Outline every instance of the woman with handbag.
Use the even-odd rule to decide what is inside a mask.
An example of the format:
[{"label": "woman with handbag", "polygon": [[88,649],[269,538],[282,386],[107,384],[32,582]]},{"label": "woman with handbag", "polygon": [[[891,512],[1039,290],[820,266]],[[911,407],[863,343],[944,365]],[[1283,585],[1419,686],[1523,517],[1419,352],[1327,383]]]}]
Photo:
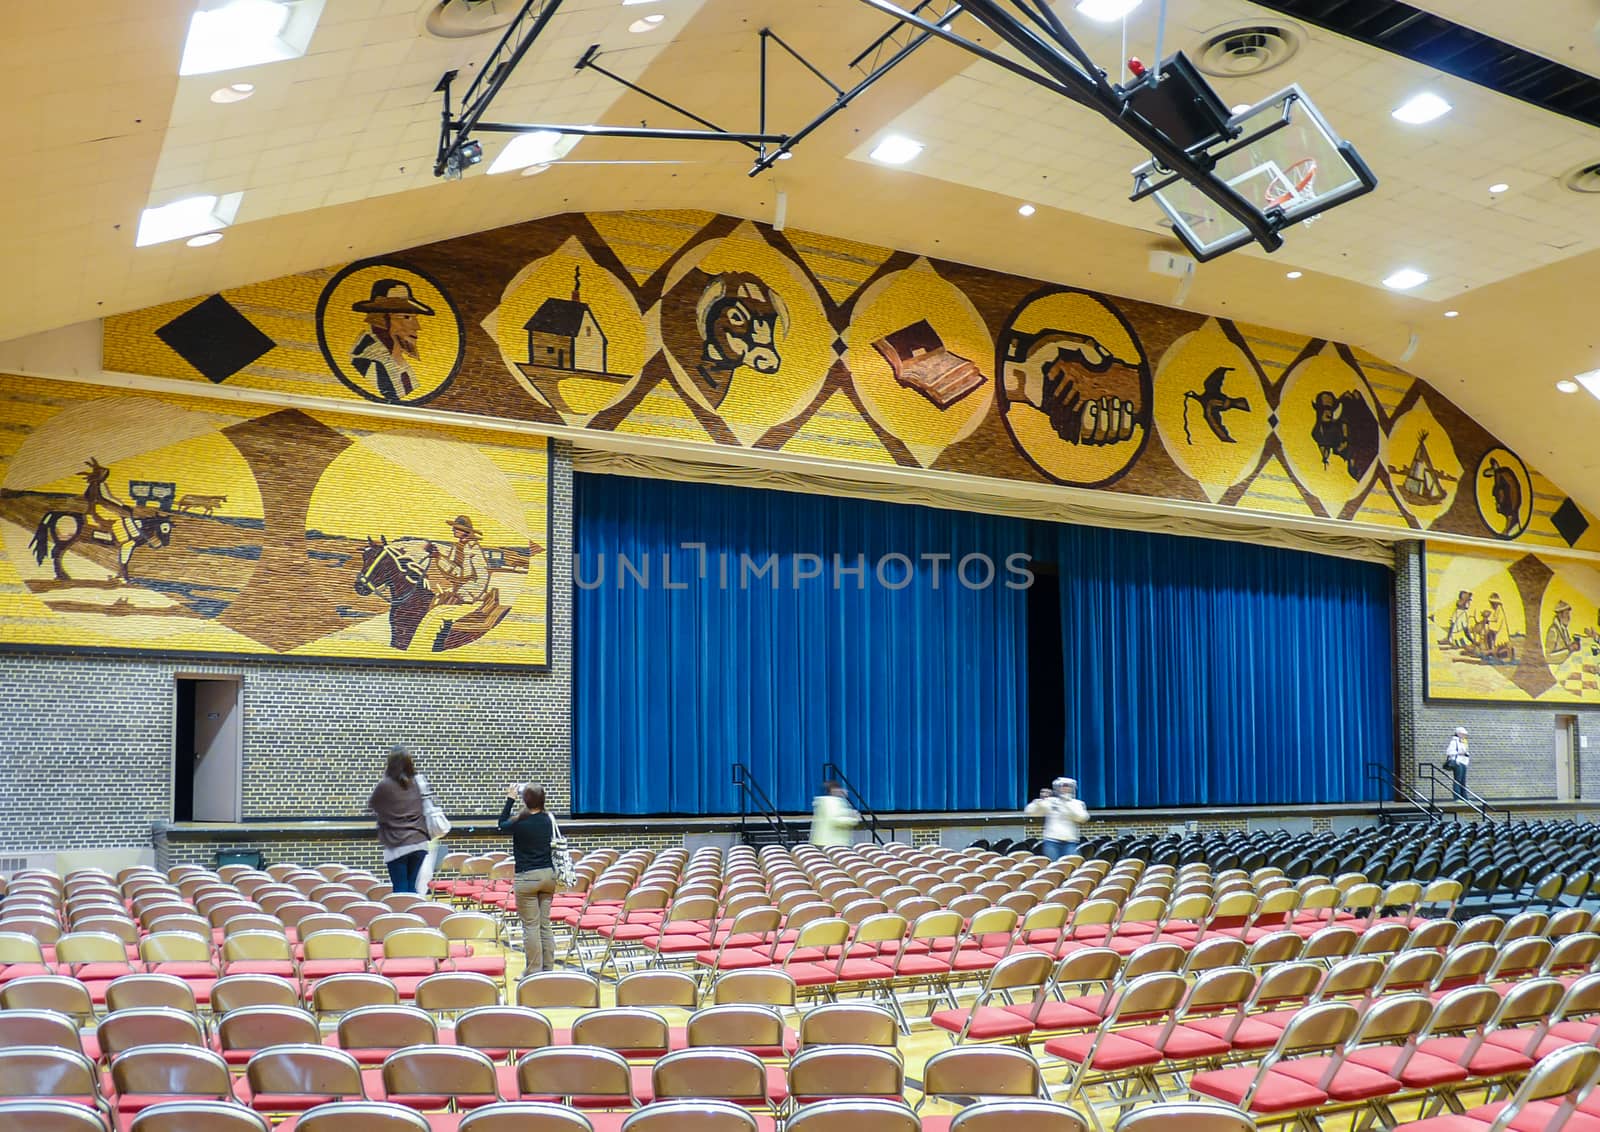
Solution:
[{"label": "woman with handbag", "polygon": [[399,893],[412,893],[416,891],[418,875],[428,852],[429,833],[424,814],[423,783],[406,748],[396,746],[390,750],[384,776],[369,796],[368,807],[376,816],[379,841],[393,891]]},{"label": "woman with handbag", "polygon": [[[497,828],[511,834],[515,869],[513,888],[519,917],[522,924],[526,974],[553,969],[556,960],[554,940],[549,915],[558,882],[551,848],[557,832],[553,817],[545,809],[545,791],[541,786],[509,786]],[[513,807],[520,799],[523,807],[513,818]]]}]

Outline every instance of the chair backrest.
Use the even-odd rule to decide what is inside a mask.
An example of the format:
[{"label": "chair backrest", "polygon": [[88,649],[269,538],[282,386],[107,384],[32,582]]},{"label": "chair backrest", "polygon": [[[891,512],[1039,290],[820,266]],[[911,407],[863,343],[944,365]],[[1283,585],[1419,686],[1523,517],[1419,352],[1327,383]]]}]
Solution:
[{"label": "chair backrest", "polygon": [[97,1028],[97,1040],[104,1057],[111,1057],[120,1052],[147,1045],[176,1045],[203,1048],[206,1044],[200,1025],[193,1015],[168,1008],[142,1008],[122,1011],[105,1016]]},{"label": "chair backrest", "polygon": [[425,1011],[449,1013],[498,1004],[500,1000],[500,986],[497,981],[485,975],[473,972],[443,971],[423,978],[415,989],[415,1005]]},{"label": "chair backrest", "polygon": [[[103,1117],[93,1108],[69,1102],[41,1099],[0,1101],[0,1132],[104,1132],[106,1125]],[[265,1132],[265,1126],[261,1125],[260,1132]]]},{"label": "chair backrest", "polygon": [[94,1007],[90,992],[83,982],[65,976],[49,975],[17,977],[0,987],[0,1007],[6,1010],[23,1009],[51,1010],[71,1017],[87,1019],[93,1015]]},{"label": "chair backrest", "polygon": [[692,1010],[698,1005],[698,984],[689,972],[677,970],[640,970],[625,975],[616,983],[617,1006],[664,1007]]},{"label": "chair backrest", "polygon": [[233,1098],[232,1078],[224,1059],[210,1050],[181,1045],[152,1044],[120,1052],[111,1059],[110,1071],[114,1090],[120,1097],[130,1095],[188,1097],[224,1100]]},{"label": "chair backrest", "polygon": [[826,1045],[858,1045],[897,1048],[899,1031],[895,1016],[885,1008],[863,1002],[837,1002],[818,1006],[806,1012],[800,1019],[798,1037],[800,1048]]},{"label": "chair backrest", "polygon": [[165,1007],[196,1015],[198,1011],[194,990],[190,984],[174,976],[159,974],[128,974],[113,980],[106,988],[106,1007],[111,1012],[138,1008]]},{"label": "chair backrest", "polygon": [[1045,1100],[999,1100],[976,1104],[957,1112],[950,1125],[951,1132],[959,1128],[961,1132],[1087,1132],[1089,1125],[1077,1111],[1063,1104]]},{"label": "chair backrest", "polygon": [[832,1097],[856,1097],[901,1098],[905,1086],[903,1062],[895,1052],[875,1047],[849,1046],[821,1046],[801,1051],[790,1062],[788,1073],[788,1092],[797,1103]]},{"label": "chair backrest", "polygon": [[610,1050],[568,1046],[551,1046],[527,1052],[518,1060],[516,1070],[519,1094],[523,1096],[554,1096],[566,1099],[582,1098],[591,1101],[605,1101],[621,1108],[632,1108],[635,1103],[630,1066],[622,1056]]},{"label": "chair backrest", "polygon": [[383,1102],[355,1101],[320,1105],[296,1119],[296,1132],[430,1132],[431,1125],[421,1113],[403,1106]]},{"label": "chair backrest", "polygon": [[517,984],[516,997],[517,1005],[535,1008],[566,1008],[581,1009],[598,1008],[600,1004],[599,980],[585,973],[573,971],[542,971],[525,977]]},{"label": "chair backrest", "polygon": [[0,1048],[0,1098],[42,1098],[59,1097],[100,1098],[99,1075],[94,1065],[82,1053],[68,1049],[37,1046]]},{"label": "chair backrest", "polygon": [[515,1006],[488,1006],[466,1011],[455,1020],[455,1039],[457,1044],[485,1051],[498,1060],[512,1054],[518,1054],[550,1046],[553,1040],[553,1029],[548,1019],[531,1009]]},{"label": "chair backrest", "polygon": [[786,1035],[782,1017],[774,1007],[757,1004],[728,1004],[703,1008],[689,1017],[685,1030],[686,1045],[690,1047],[723,1047],[744,1049],[763,1057],[779,1057],[784,1055]]},{"label": "chair backrest", "polygon": [[621,1127],[621,1132],[755,1132],[757,1123],[753,1114],[735,1105],[720,1100],[657,1102],[627,1117]]},{"label": "chair backrest", "polygon": [[653,1090],[657,1099],[720,1099],[748,1103],[766,1103],[768,1089],[766,1067],[760,1059],[747,1051],[722,1048],[692,1048],[671,1053],[656,1062],[652,1071]]},{"label": "chair backrest", "polygon": [[303,1010],[278,1006],[253,1006],[236,1009],[224,1015],[216,1024],[218,1043],[223,1051],[256,1051],[274,1046],[301,1043],[316,1044],[322,1041],[320,1030],[314,1018]]},{"label": "chair backrest", "polygon": [[1256,1124],[1249,1116],[1235,1108],[1226,1105],[1184,1102],[1152,1105],[1130,1111],[1118,1121],[1114,1132],[1255,1132]]},{"label": "chair backrest", "polygon": [[391,1099],[445,1096],[453,1099],[463,1097],[500,1099],[495,1066],[488,1056],[479,1050],[457,1046],[437,1046],[398,1049],[387,1057],[382,1065],[382,1077],[386,1096]]},{"label": "chair backrest", "polygon": [[619,1007],[594,1010],[579,1017],[572,1023],[571,1044],[613,1049],[627,1057],[643,1057],[664,1054],[670,1046],[670,1031],[666,1020],[659,1014],[639,1008]]},{"label": "chair backrest", "polygon": [[362,973],[350,973],[330,976],[316,981],[312,991],[313,1010],[319,1014],[334,1014],[369,1006],[399,1005],[399,994],[395,984],[380,976]]},{"label": "chair backrest", "polygon": [[474,1109],[460,1118],[458,1132],[593,1132],[592,1124],[581,1112],[564,1105],[542,1102],[503,1102]]},{"label": "chair backrest", "polygon": [[414,1045],[432,1045],[438,1041],[437,1030],[433,1017],[418,1008],[400,1005],[384,1005],[357,1008],[342,1015],[337,1024],[337,1038],[340,1048],[347,1050],[362,1049],[389,1050]]},{"label": "chair backrest", "polygon": [[83,1050],[79,1031],[73,1019],[53,1011],[33,1009],[0,1009],[0,1048],[35,1046],[59,1048],[82,1054]]},{"label": "chair backrest", "polygon": [[783,971],[772,969],[752,969],[741,971],[730,971],[720,975],[712,985],[709,998],[710,1003],[716,1005],[742,1003],[789,1007],[795,1006],[797,998],[797,989],[793,978]]},{"label": "chair backrest", "polygon": [[253,1096],[308,1097],[364,1100],[365,1094],[361,1068],[353,1056],[344,1051],[318,1044],[271,1047],[256,1053],[247,1062],[245,1076]]},{"label": "chair backrest", "polygon": [[920,1122],[915,1113],[902,1101],[862,1098],[850,1098],[823,1101],[807,1105],[793,1112],[784,1125],[787,1132],[919,1132]]},{"label": "chair backrest", "polygon": [[1536,1101],[1561,1099],[1559,1110],[1537,1126],[1547,1128],[1561,1128],[1582,1095],[1593,1087],[1600,1076],[1600,1049],[1588,1044],[1564,1046],[1540,1059],[1534,1066],[1508,1103],[1485,1128],[1485,1132],[1499,1132],[1511,1128],[1526,1107]]},{"label": "chair backrest", "polygon": [[923,1097],[968,1097],[973,1096],[1040,1097],[1044,1086],[1039,1064],[1024,1050],[999,1046],[959,1046],[933,1054],[927,1061],[923,1073]]}]

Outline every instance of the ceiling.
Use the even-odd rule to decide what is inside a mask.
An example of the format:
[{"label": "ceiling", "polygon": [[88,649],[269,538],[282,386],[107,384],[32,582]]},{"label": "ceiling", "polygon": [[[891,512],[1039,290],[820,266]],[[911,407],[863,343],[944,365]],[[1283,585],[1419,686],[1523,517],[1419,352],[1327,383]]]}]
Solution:
[{"label": "ceiling", "polygon": [[[177,77],[193,0],[143,0],[137,5],[77,5],[17,4],[0,50],[0,81],[14,172],[0,183],[0,207],[9,218],[0,341],[221,288],[578,208],[697,207],[770,220],[781,187],[791,225],[1158,302],[1174,302],[1177,282],[1147,271],[1147,251],[1171,245],[1151,205],[1128,204],[1129,170],[1143,156],[1109,125],[947,45],[927,45],[760,178],[748,178],[749,152],[732,144],[586,140],[540,176],[487,176],[482,166],[452,184],[431,177],[441,71],[481,64],[494,37],[441,41],[423,32],[424,0],[328,0],[304,58],[215,75]],[[1343,339],[1394,358],[1418,335],[1410,368],[1433,382],[1591,510],[1600,513],[1600,401],[1555,392],[1554,380],[1599,367],[1600,197],[1562,190],[1555,176],[1580,162],[1600,160],[1600,131],[1308,26],[1297,57],[1271,73],[1217,82],[1226,102],[1247,102],[1297,80],[1379,173],[1379,191],[1289,233],[1280,253],[1237,252],[1201,267],[1184,303],[1188,308]],[[572,64],[590,43],[602,44],[604,65],[730,128],[754,128],[758,29],[769,25],[842,85],[852,77],[845,64],[888,23],[860,0],[792,4],[757,0],[568,0],[494,109],[496,118],[683,126],[681,119]],[[1600,0],[1540,0],[1540,22],[1497,0],[1420,0],[1420,7],[1593,74],[1600,74]],[[244,192],[238,218],[219,244],[133,246],[141,209],[197,192]],[[1282,18],[1242,0],[1170,0],[1165,42],[1171,50],[1230,20]],[[823,108],[832,93],[798,65],[774,55],[771,122],[792,130]],[[1431,126],[1403,127],[1387,113],[1406,94],[1426,86],[1456,108]],[[1121,32],[1087,23],[1063,1],[1060,12],[1107,70],[1117,71]],[[912,164],[892,170],[863,159],[873,141],[896,130],[928,145]],[[1156,2],[1148,0],[1128,23],[1128,54],[1153,55]],[[1398,265],[1428,271],[1430,283],[1404,296],[1377,283]],[[255,95],[231,106],[210,102],[210,91],[235,80],[255,83]],[[668,17],[653,32],[629,34],[627,23],[651,11]],[[993,46],[993,36],[964,18],[957,28]],[[1015,211],[1025,199],[1039,210],[1026,220]],[[665,164],[587,164],[644,158]],[[502,142],[485,138],[489,161]]]}]

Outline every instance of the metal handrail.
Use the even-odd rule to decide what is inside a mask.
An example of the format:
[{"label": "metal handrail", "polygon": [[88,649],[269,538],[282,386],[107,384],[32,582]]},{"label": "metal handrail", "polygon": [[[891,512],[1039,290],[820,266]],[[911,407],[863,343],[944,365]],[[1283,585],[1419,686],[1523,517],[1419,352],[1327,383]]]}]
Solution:
[{"label": "metal handrail", "polygon": [[763,789],[750,775],[749,768],[741,763],[733,763],[732,768],[732,782],[740,788],[740,836],[743,841],[751,801],[755,803],[755,812],[764,817],[769,825],[776,829],[785,844],[793,842],[788,825]]},{"label": "metal handrail", "polygon": [[[1434,800],[1406,782],[1390,767],[1378,762],[1367,762],[1366,767],[1366,776],[1369,781],[1376,781],[1390,788],[1399,798],[1426,815],[1432,817],[1444,817],[1446,812]],[[1386,802],[1380,798],[1379,805],[1380,814],[1385,811]]]},{"label": "metal handrail", "polygon": [[829,760],[822,765],[823,778],[837,781],[845,788],[847,795],[853,803],[853,808],[862,816],[864,825],[872,837],[874,842],[881,845],[883,841],[878,830],[878,819],[876,814],[866,802],[864,798],[844,774],[839,765]]},{"label": "metal handrail", "polygon": [[1448,796],[1447,800],[1462,802],[1485,820],[1494,820],[1495,814],[1508,823],[1513,820],[1512,811],[1507,808],[1493,805],[1474,789],[1463,784],[1458,793],[1453,774],[1447,775],[1431,763],[1421,763],[1418,770],[1429,782],[1429,798],[1436,798],[1438,787],[1443,786]]}]

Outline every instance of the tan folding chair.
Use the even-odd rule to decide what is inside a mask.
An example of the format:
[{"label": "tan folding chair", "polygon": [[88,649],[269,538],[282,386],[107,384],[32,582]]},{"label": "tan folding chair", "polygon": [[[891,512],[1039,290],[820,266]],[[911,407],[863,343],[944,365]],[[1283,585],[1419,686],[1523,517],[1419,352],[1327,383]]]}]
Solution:
[{"label": "tan folding chair", "polygon": [[537,1009],[564,1009],[577,1010],[594,1009],[600,1006],[600,983],[594,976],[574,971],[544,971],[527,976],[520,980],[516,989],[516,1005]]},{"label": "tan folding chair", "polygon": [[142,1046],[159,1045],[204,1048],[207,1044],[200,1024],[193,1014],[165,1008],[127,1009],[107,1016],[97,1026],[96,1039],[103,1058],[108,1060],[120,1053]]},{"label": "tan folding chair", "polygon": [[858,1002],[842,1002],[818,1006],[801,1016],[798,1031],[798,1043],[801,1050],[816,1046],[849,1045],[897,1049],[900,1030],[895,1014],[879,1006]]},{"label": "tan folding chair", "polygon": [[637,1107],[631,1070],[626,1060],[611,1050],[564,1046],[537,1049],[523,1055],[516,1063],[516,1076],[519,1098],[553,1097],[565,1104],[581,1103],[585,1108],[633,1109]]},{"label": "tan folding chair", "polygon": [[915,1107],[919,1110],[927,1100],[1004,1099],[1044,1099],[1047,1090],[1038,1064],[1025,1050],[992,1046],[964,1046],[941,1051],[929,1057],[924,1067],[922,1087]]},{"label": "tan folding chair", "polygon": [[209,1049],[157,1044],[139,1047],[119,1053],[111,1059],[110,1077],[120,1111],[125,1115],[151,1103],[148,1098],[208,1100],[221,1102],[234,1100],[233,1079],[223,1059]]},{"label": "tan folding chair", "polygon": [[1118,1121],[1114,1132],[1256,1132],[1256,1124],[1250,1117],[1230,1106],[1190,1102],[1154,1104],[1129,1112]]},{"label": "tan folding chair", "polygon": [[795,1108],[831,1098],[902,1100],[905,1084],[903,1063],[897,1053],[884,1049],[860,1046],[816,1046],[798,1053],[789,1064],[787,1089],[790,1107]]},{"label": "tan folding chair", "polygon": [[695,1100],[656,1103],[629,1115],[621,1125],[621,1132],[756,1132],[758,1125],[754,1116],[737,1105],[717,1100]]},{"label": "tan folding chair", "polygon": [[247,1063],[245,1073],[252,1109],[269,1117],[294,1115],[322,1106],[344,1101],[365,1101],[366,1095],[361,1067],[352,1056],[344,1051],[318,1044],[269,1047],[253,1055]]},{"label": "tan folding chair", "polygon": [[1077,1111],[1061,1103],[1045,1100],[1006,1100],[978,1103],[963,1109],[950,1121],[950,1132],[1029,1132],[1088,1132],[1088,1125]]},{"label": "tan folding chair", "polygon": [[456,1112],[501,1100],[496,1069],[490,1058],[478,1050],[456,1046],[433,1046],[399,1049],[383,1061],[382,1076],[386,1098],[415,1107],[433,1107],[441,1097],[446,1100],[448,1110]]},{"label": "tan folding chair", "polygon": [[479,1050],[495,1061],[511,1063],[522,1053],[551,1046],[555,1034],[548,1019],[534,1010],[515,1006],[487,1006],[468,1011],[456,1018],[454,1030],[455,1044]]},{"label": "tan folding chair", "polygon": [[786,1132],[920,1132],[921,1121],[903,1100],[853,1098],[822,1100],[791,1112],[784,1125]]},{"label": "tan folding chair", "polygon": [[398,1105],[381,1102],[364,1101],[360,1102],[336,1102],[322,1105],[300,1117],[296,1123],[296,1132],[431,1132],[431,1126],[425,1116],[414,1110]]},{"label": "tan folding chair", "polygon": [[0,1101],[0,1132],[105,1132],[106,1126],[102,1117],[93,1109],[79,1104],[42,1099]]},{"label": "tan folding chair", "polygon": [[211,1006],[214,1014],[224,1014],[246,1006],[270,1006],[299,1007],[303,1001],[297,986],[285,979],[266,975],[235,975],[222,978],[211,989]]},{"label": "tan folding chair", "polygon": [[770,1098],[769,1080],[766,1067],[758,1057],[744,1050],[712,1048],[692,1048],[671,1053],[655,1062],[652,1071],[653,1092],[658,1101],[685,1100],[724,1100],[746,1107],[765,1107],[776,1116],[777,1106]]},{"label": "tan folding chair", "polygon": [[380,976],[369,974],[340,974],[326,977],[316,982],[311,991],[312,1010],[319,1020],[340,1015],[349,1011],[374,1006],[390,1006],[399,1004],[399,993],[394,983]]},{"label": "tan folding chair", "polygon": [[364,1007],[344,1013],[339,1019],[335,1033],[339,1048],[349,1053],[363,1066],[379,1066],[390,1052],[411,1046],[438,1044],[437,1024],[429,1014],[412,1006],[387,1005]]},{"label": "tan folding chair", "polygon": [[665,1055],[671,1047],[669,1026],[663,1017],[653,1012],[637,1008],[620,1007],[599,1009],[583,1014],[574,1021],[571,1032],[571,1043],[577,1046],[590,1046],[612,1050],[631,1060],[648,1059]]},{"label": "tan folding chair", "polygon": [[463,1011],[500,1004],[500,984],[486,975],[467,972],[443,971],[423,978],[416,986],[414,1002],[418,1008],[433,1014],[452,1017]]},{"label": "tan folding chair", "polygon": [[718,976],[711,987],[706,1000],[713,1005],[738,1004],[751,1004],[772,1006],[780,1010],[793,1009],[797,1001],[797,990],[793,979],[783,972],[773,968],[726,972]]},{"label": "tan folding chair", "polygon": [[131,974],[114,979],[106,988],[106,1005],[109,1012],[151,1007],[163,1007],[198,1016],[198,1005],[191,985],[171,975],[155,974]]},{"label": "tan folding chair", "polygon": [[65,976],[47,975],[32,975],[17,978],[0,987],[0,1010],[47,1010],[67,1016],[79,1021],[87,1021],[94,1013],[94,1006],[89,990],[83,983]]}]

